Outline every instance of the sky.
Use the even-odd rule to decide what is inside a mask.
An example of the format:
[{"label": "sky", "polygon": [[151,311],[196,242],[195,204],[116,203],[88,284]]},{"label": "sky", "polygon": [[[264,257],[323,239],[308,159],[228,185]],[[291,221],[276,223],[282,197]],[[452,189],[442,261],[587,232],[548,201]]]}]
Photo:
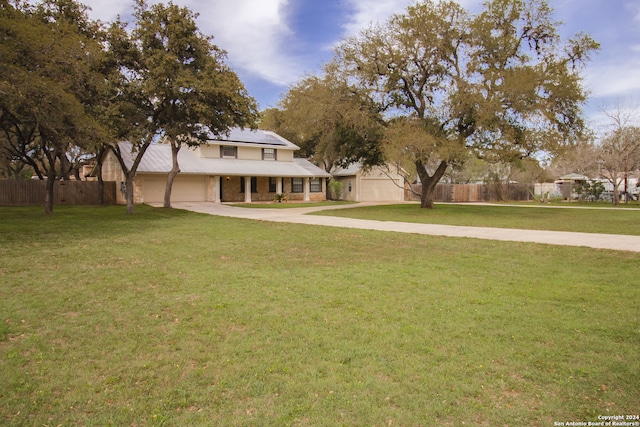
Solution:
[{"label": "sky", "polygon": [[[317,73],[332,56],[332,47],[346,37],[354,35],[376,22],[385,22],[392,14],[401,13],[416,0],[173,0],[175,4],[187,7],[198,14],[197,23],[202,33],[214,37],[214,43],[227,52],[227,63],[239,76],[251,96],[256,99],[261,110],[276,106],[291,85],[307,75]],[[578,32],[586,32],[602,45],[600,51],[594,55],[583,72],[584,84],[590,95],[584,110],[588,121],[597,130],[608,123],[603,111],[613,109],[640,110],[640,0],[548,0],[555,12],[555,19],[564,23],[557,29],[565,40]],[[119,15],[124,21],[131,21],[134,0],[79,0],[92,9],[89,13],[92,18],[108,23]],[[482,0],[457,0],[471,12],[481,10]],[[158,0],[146,0],[154,4]]]}]

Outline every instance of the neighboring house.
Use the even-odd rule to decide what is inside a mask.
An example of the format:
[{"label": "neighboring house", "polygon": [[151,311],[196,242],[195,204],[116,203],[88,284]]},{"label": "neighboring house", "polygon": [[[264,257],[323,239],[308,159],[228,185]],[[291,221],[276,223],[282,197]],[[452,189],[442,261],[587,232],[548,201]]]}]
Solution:
[{"label": "neighboring house", "polygon": [[397,168],[391,166],[383,167],[373,167],[369,172],[364,172],[360,164],[356,163],[346,168],[339,168],[332,173],[334,179],[341,184],[341,193],[338,197],[343,200],[360,202],[371,201],[405,201],[405,195],[404,186],[405,182],[404,177],[398,172]]},{"label": "neighboring house", "polygon": [[[578,174],[569,174],[560,177],[560,178],[554,182],[563,199],[568,199],[568,200],[576,198],[575,188],[576,184],[583,184],[587,182],[601,182],[605,190],[603,194],[605,199],[613,197],[612,193],[614,189],[614,185],[607,179],[603,178],[590,178],[586,176]],[[637,199],[637,196],[640,192],[638,185],[639,179],[631,174],[627,177],[626,190],[632,199]],[[623,198],[625,190],[625,179],[624,174],[621,173],[618,178],[618,192]]]},{"label": "neighboring house", "polygon": [[[179,151],[178,160],[181,171],[173,182],[171,202],[207,201],[216,203],[230,202],[272,201],[277,194],[286,193],[288,200],[315,201],[326,200],[326,180],[330,175],[305,159],[294,158],[294,152],[300,148],[271,131],[256,131],[234,128],[227,137],[214,138],[195,148],[184,147]],[[172,165],[170,144],[152,144],[145,153],[139,165],[134,183],[135,203],[157,203],[163,201],[168,174]],[[103,164],[103,180],[116,181],[118,186],[117,203],[125,203],[124,186],[124,175],[112,150],[106,154]],[[131,153],[131,143],[121,141],[119,145],[127,167],[133,165],[134,157]]]},{"label": "neighboring house", "polygon": [[589,181],[589,177],[579,174],[574,173],[562,176],[554,182],[555,183],[562,198],[566,200],[570,200],[574,198],[575,189],[575,185],[579,183],[583,183]]}]

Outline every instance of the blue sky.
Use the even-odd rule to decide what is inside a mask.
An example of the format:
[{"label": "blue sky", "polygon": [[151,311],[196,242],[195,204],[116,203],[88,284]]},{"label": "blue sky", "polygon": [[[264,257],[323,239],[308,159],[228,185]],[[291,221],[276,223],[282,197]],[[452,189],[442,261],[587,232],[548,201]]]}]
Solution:
[{"label": "blue sky", "polygon": [[[400,13],[415,0],[174,0],[174,3],[188,7],[199,14],[198,24],[203,33],[214,36],[214,42],[228,52],[228,63],[240,77],[250,93],[258,102],[261,109],[275,106],[290,85],[305,75],[317,72],[332,55],[331,47],[343,38],[357,33],[374,22],[384,22],[392,13]],[[591,94],[585,113],[594,127],[600,127],[605,120],[601,111],[621,103],[629,107],[640,107],[640,0],[549,0],[557,19],[565,24],[558,30],[565,37],[581,31],[588,33],[601,44],[601,50],[593,58],[584,72],[585,84]],[[119,13],[126,21],[133,8],[133,0],[84,0],[85,4],[92,8],[91,17],[107,22],[113,20]],[[458,0],[462,5],[473,11],[481,8],[482,0]]]}]

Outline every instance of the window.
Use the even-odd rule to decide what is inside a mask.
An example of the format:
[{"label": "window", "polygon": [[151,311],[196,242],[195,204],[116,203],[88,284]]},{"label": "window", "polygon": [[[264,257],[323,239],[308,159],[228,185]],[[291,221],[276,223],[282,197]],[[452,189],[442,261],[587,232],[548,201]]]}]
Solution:
[{"label": "window", "polygon": [[269,177],[269,192],[272,193],[276,193],[277,191],[277,178],[273,177]]},{"label": "window", "polygon": [[[251,177],[251,193],[257,193],[257,178],[255,177]],[[240,193],[244,193],[245,191],[245,177],[240,177]]]},{"label": "window", "polygon": [[292,178],[291,182],[292,188],[292,193],[303,193],[303,189],[304,185],[303,182],[303,178]]},{"label": "window", "polygon": [[351,192],[352,190],[352,183],[350,179],[348,182],[348,192]]},{"label": "window", "polygon": [[322,192],[322,179],[320,178],[311,178],[310,181],[310,191],[313,192]]},{"label": "window", "polygon": [[277,153],[276,149],[270,148],[263,148],[262,151],[262,156],[263,160],[277,160]]},{"label": "window", "polygon": [[237,158],[237,147],[235,146],[220,146],[221,150],[220,157],[223,158]]}]

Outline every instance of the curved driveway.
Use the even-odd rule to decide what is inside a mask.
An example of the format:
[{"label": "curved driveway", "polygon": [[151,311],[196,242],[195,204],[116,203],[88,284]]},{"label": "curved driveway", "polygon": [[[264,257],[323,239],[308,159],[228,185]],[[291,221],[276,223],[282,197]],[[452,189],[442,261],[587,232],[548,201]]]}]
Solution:
[{"label": "curved driveway", "polygon": [[310,215],[304,215],[314,211],[373,205],[377,203],[362,203],[350,205],[309,207],[280,209],[258,208],[243,208],[207,202],[177,202],[172,204],[174,208],[215,215],[266,221],[280,222],[337,227],[444,236],[538,243],[558,245],[591,247],[592,248],[640,252],[640,236],[551,231],[477,227],[411,223],[369,220]]}]

